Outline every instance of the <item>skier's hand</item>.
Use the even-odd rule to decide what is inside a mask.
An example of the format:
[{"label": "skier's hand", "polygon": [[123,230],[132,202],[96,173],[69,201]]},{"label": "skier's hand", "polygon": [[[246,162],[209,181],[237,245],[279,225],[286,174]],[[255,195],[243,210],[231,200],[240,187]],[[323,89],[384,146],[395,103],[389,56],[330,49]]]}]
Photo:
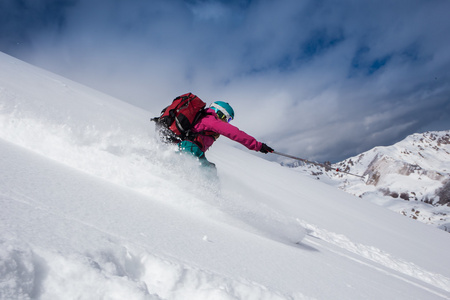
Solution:
[{"label": "skier's hand", "polygon": [[275,150],[273,149],[265,144],[266,143],[263,143],[261,149],[259,151],[265,154],[270,153],[268,152],[272,152]]}]

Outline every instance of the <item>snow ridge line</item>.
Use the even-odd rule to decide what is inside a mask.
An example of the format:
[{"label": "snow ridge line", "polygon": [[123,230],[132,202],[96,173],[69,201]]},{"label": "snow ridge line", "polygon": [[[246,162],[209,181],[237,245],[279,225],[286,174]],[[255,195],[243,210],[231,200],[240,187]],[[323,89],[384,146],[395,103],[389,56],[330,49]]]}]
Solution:
[{"label": "snow ridge line", "polygon": [[381,265],[417,279],[448,292],[450,292],[450,279],[440,274],[430,272],[418,266],[411,262],[396,258],[391,255],[390,254],[375,247],[356,243],[353,242],[344,235],[330,232],[315,225],[306,222],[302,220],[297,220],[309,233],[309,235],[320,239],[353,253],[372,261],[381,264]]}]

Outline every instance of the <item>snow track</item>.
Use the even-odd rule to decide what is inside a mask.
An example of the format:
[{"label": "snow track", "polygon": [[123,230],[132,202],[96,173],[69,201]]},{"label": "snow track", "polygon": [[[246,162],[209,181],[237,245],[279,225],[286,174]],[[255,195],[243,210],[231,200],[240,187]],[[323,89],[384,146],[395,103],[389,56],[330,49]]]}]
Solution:
[{"label": "snow track", "polygon": [[401,280],[421,288],[447,300],[449,296],[444,294],[441,291],[450,292],[450,279],[440,274],[435,274],[427,271],[411,262],[407,262],[402,259],[395,258],[391,255],[377,248],[352,242],[342,234],[338,234],[321,229],[316,226],[303,222],[299,222],[305,227],[308,232],[308,236],[324,241],[322,243],[308,237],[307,242],[314,245],[332,252],[336,254],[347,258]]}]

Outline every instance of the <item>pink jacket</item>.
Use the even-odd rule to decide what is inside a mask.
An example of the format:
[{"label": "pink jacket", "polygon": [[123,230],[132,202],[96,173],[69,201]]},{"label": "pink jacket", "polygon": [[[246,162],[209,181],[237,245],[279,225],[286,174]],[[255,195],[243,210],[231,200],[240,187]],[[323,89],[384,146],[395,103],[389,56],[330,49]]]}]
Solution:
[{"label": "pink jacket", "polygon": [[[209,114],[202,118],[193,128],[193,132],[199,132],[206,131],[213,132],[218,134],[223,135],[245,146],[251,150],[258,151],[262,148],[262,143],[257,141],[255,138],[242,131],[238,128],[226,122],[220,120],[212,109],[208,108],[206,112]],[[204,152],[213,144],[215,140],[214,136],[210,135],[199,135],[196,140],[198,140],[202,146],[201,149]]]}]

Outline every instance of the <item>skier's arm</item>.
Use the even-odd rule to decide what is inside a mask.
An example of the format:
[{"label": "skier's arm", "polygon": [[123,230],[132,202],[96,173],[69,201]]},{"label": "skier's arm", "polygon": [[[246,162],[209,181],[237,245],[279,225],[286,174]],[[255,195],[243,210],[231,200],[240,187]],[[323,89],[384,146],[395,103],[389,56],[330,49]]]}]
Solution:
[{"label": "skier's arm", "polygon": [[259,142],[255,138],[236,127],[228,123],[219,120],[213,117],[208,118],[207,122],[204,122],[204,130],[207,130],[215,132],[225,136],[247,147],[248,149],[256,151],[260,151],[263,147],[263,143]]}]

